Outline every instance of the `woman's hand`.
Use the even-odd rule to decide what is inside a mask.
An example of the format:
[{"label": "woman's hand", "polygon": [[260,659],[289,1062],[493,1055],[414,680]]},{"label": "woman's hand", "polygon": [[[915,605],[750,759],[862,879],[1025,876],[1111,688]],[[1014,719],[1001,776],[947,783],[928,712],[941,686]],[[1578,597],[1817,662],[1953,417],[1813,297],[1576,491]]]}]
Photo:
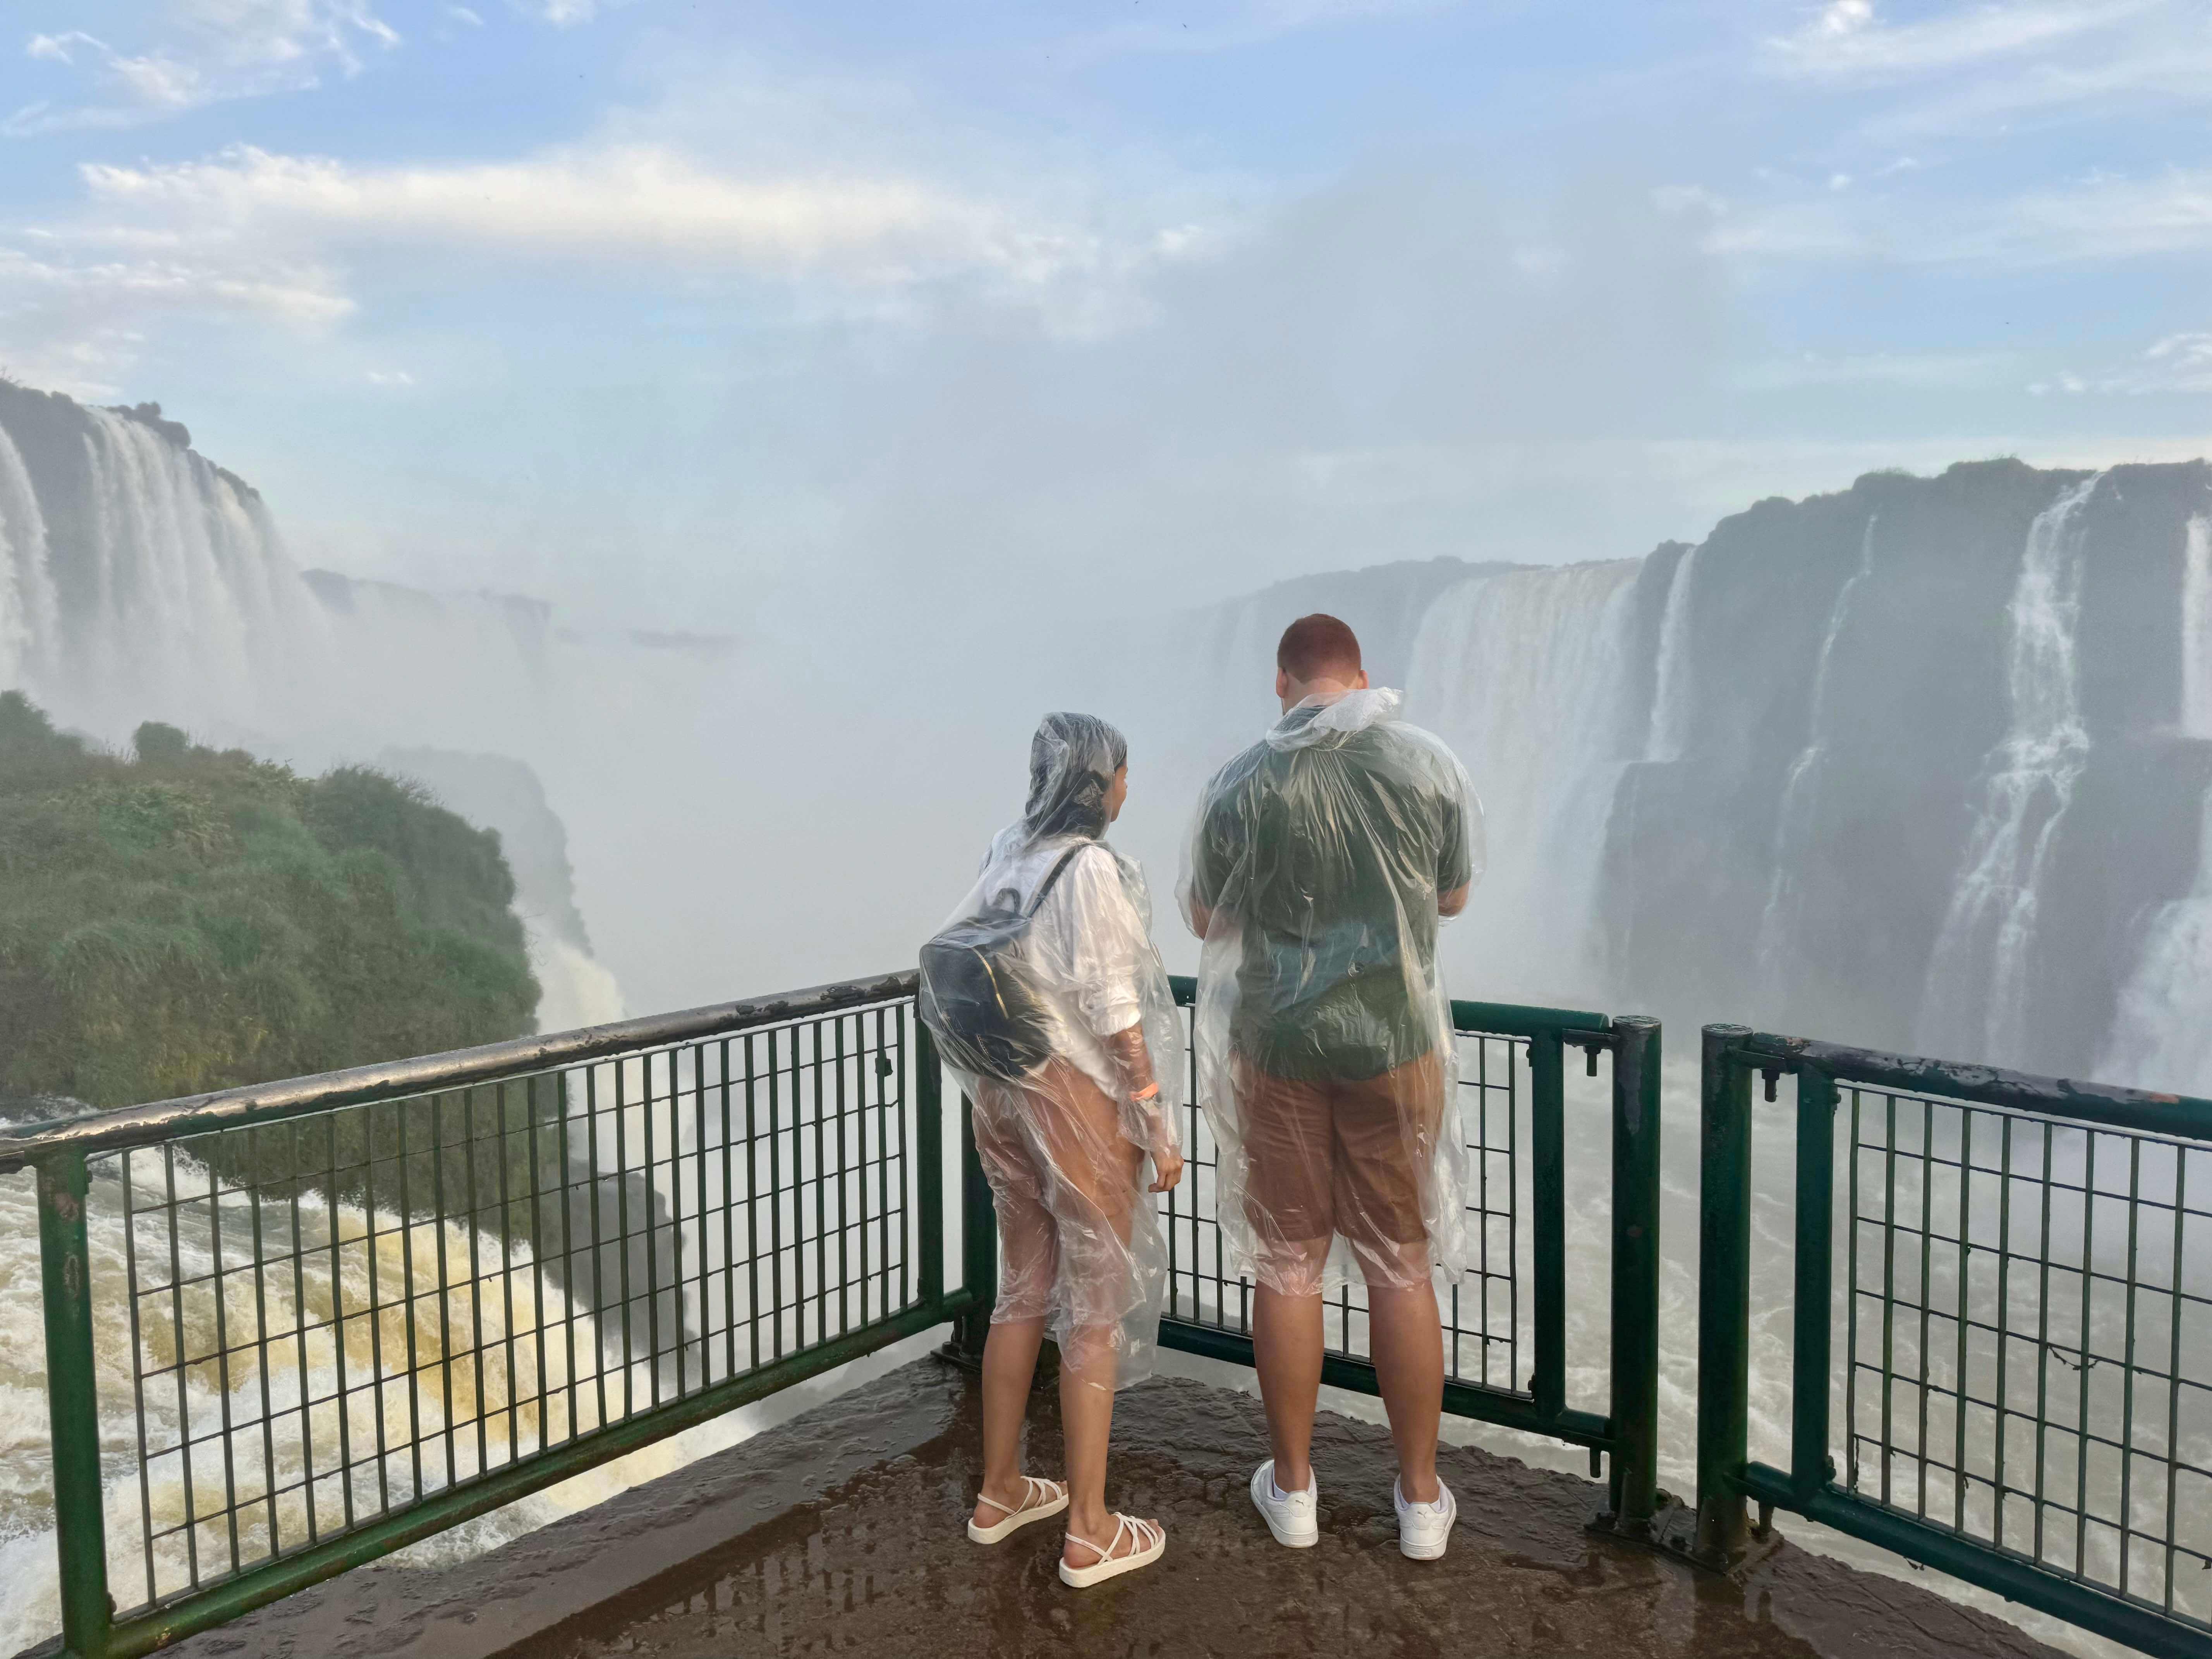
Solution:
[{"label": "woman's hand", "polygon": [[1153,1194],[1169,1191],[1179,1184],[1183,1173],[1184,1160],[1179,1151],[1170,1148],[1154,1148],[1152,1154],[1157,1176],[1149,1189]]}]

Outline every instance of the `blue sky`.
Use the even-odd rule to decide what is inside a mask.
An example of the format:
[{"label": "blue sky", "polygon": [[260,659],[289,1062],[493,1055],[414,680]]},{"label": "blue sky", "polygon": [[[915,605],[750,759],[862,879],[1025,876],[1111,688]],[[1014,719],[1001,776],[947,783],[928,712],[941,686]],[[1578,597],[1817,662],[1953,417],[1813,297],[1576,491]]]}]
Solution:
[{"label": "blue sky", "polygon": [[1128,609],[1209,599],[1302,570],[1434,554],[1550,560],[1633,555],[1764,495],[1841,487],[1861,471],[2011,453],[2051,463],[2181,457],[2212,448],[2212,6],[2201,0],[1753,0],[1536,5],[1506,0],[1121,0],[1121,3],[684,4],[665,0],[15,0],[0,47],[0,364],[23,380],[105,401],[156,399],[269,496],[301,559],[426,585],[547,593],[577,617],[746,629],[770,603],[1054,605],[1105,584]]}]

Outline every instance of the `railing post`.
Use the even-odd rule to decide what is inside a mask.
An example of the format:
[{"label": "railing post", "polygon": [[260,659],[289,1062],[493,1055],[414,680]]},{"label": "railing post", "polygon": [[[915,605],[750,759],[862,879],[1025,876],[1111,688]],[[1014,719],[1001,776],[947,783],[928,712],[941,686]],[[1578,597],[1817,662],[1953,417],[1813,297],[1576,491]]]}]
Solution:
[{"label": "railing post", "polygon": [[1532,1038],[1528,1048],[1532,1093],[1530,1121],[1534,1316],[1533,1371],[1528,1388],[1537,1413],[1556,1416],[1565,1407],[1565,1214],[1563,1038],[1555,1029]]},{"label": "railing post", "polygon": [[997,1242],[994,1208],[991,1191],[982,1169],[974,1133],[974,1103],[963,1093],[960,1114],[960,1154],[962,1205],[962,1268],[963,1290],[977,1293],[982,1299],[956,1320],[951,1346],[961,1363],[980,1367],[995,1297],[997,1276]]},{"label": "railing post", "polygon": [[89,1178],[84,1153],[70,1149],[40,1159],[37,1172],[47,1388],[52,1440],[52,1463],[64,1652],[76,1659],[100,1659],[107,1652],[112,1615],[107,1578],[86,1205]]},{"label": "railing post", "polygon": [[1731,1055],[1731,1046],[1751,1034],[1746,1027],[1713,1024],[1704,1028],[1701,1062],[1701,1148],[1697,1525],[1695,1554],[1710,1564],[1729,1565],[1742,1557],[1748,1545],[1748,1524],[1738,1478],[1747,1458],[1748,1309],[1751,1176],[1751,1089],[1749,1071]]},{"label": "railing post", "polygon": [[918,1212],[919,1297],[924,1304],[935,1304],[944,1298],[945,1194],[943,1163],[942,1068],[932,1035],[917,1016],[915,1022],[915,1180]]},{"label": "railing post", "polygon": [[1610,1413],[1615,1441],[1611,1472],[1613,1524],[1618,1531],[1646,1532],[1656,1507],[1658,1424],[1662,1031],[1658,1020],[1646,1017],[1625,1017],[1612,1022],[1618,1040],[1613,1058],[1613,1194]]},{"label": "railing post", "polygon": [[1829,1452],[1833,1291],[1834,1128],[1838,1092],[1833,1076],[1808,1066],[1797,1073],[1795,1324],[1792,1389],[1793,1416],[1791,1482],[1801,1499],[1811,1497],[1834,1477],[1835,1467]]}]

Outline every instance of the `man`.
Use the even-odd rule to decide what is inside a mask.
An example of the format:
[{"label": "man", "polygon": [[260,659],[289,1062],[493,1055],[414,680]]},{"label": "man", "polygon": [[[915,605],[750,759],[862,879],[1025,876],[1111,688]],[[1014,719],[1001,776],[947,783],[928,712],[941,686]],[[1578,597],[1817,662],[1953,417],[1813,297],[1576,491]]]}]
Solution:
[{"label": "man", "polygon": [[1280,641],[1275,688],[1283,717],[1264,738],[1218,772],[1200,804],[1182,890],[1187,920],[1204,941],[1195,1029],[1201,1095],[1220,1143],[1220,1223],[1237,1269],[1255,1280],[1255,1353],[1273,1454],[1253,1475],[1251,1497],[1279,1542],[1300,1548],[1317,1541],[1317,1489],[1309,1457],[1323,1354],[1323,1297],[1357,1270],[1366,1284],[1372,1352],[1400,1464],[1396,1498],[1401,1552],[1419,1560],[1443,1555],[1456,1507],[1434,1468],[1444,1367],[1434,1273],[1465,1266],[1465,1147],[1447,1109],[1455,1079],[1449,1006],[1435,963],[1438,921],[1458,915],[1480,869],[1480,817],[1462,769],[1439,739],[1395,719],[1399,693],[1370,688],[1353,631],[1336,617],[1315,614],[1293,622]]}]

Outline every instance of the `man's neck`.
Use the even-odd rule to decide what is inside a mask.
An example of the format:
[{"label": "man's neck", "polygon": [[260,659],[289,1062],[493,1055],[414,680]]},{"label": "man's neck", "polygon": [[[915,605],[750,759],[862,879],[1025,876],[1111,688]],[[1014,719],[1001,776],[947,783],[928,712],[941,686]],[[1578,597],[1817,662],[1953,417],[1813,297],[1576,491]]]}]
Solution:
[{"label": "man's neck", "polygon": [[1322,678],[1309,683],[1293,684],[1287,688],[1281,700],[1281,712],[1286,714],[1304,702],[1317,696],[1340,696],[1354,689],[1351,684],[1329,678]]}]

